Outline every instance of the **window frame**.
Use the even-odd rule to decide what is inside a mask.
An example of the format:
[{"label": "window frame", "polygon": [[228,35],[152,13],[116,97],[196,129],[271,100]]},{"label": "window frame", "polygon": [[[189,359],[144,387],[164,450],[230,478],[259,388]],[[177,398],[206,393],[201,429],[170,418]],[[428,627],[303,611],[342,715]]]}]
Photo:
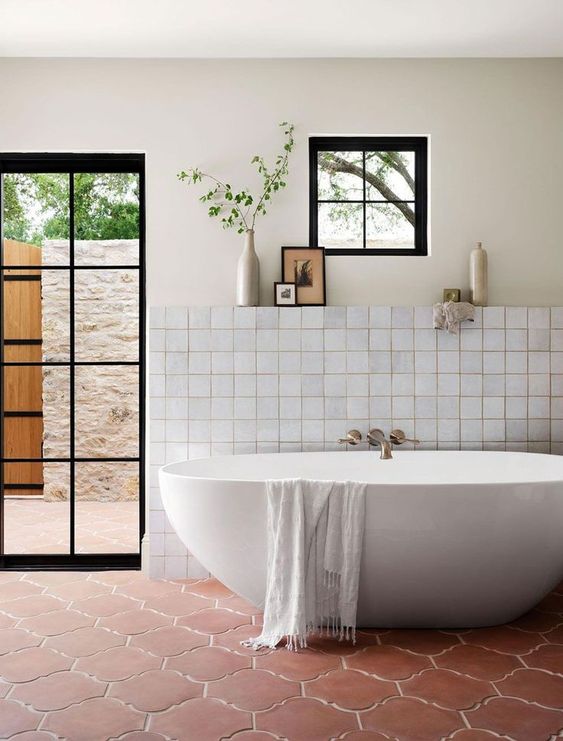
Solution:
[{"label": "window frame", "polygon": [[318,153],[326,151],[361,151],[365,152],[378,151],[413,151],[415,155],[415,191],[413,200],[415,205],[415,234],[414,249],[394,249],[390,248],[378,249],[365,247],[366,239],[366,203],[381,202],[390,202],[383,199],[374,202],[366,198],[366,182],[364,177],[363,184],[363,200],[345,201],[350,203],[363,204],[363,248],[324,247],[326,255],[341,255],[428,256],[428,136],[400,136],[396,137],[378,136],[363,137],[353,136],[344,136],[334,137],[316,136],[309,138],[309,202],[310,206],[309,229],[309,246],[319,246],[318,233],[318,204],[332,201],[318,198]]},{"label": "window frame", "polygon": [[[40,264],[35,270],[63,270],[69,273],[71,304],[69,308],[70,358],[64,361],[6,361],[4,357],[4,325],[0,321],[0,389],[3,389],[5,366],[70,367],[70,448],[68,456],[52,458],[11,458],[4,455],[4,399],[0,392],[0,512],[0,570],[29,568],[54,569],[141,569],[142,542],[145,532],[146,480],[146,237],[145,190],[145,153],[27,153],[0,153],[0,274],[3,279],[7,271],[30,267],[6,264],[4,260],[3,211],[3,175],[14,173],[69,173],[69,263],[64,265]],[[69,553],[23,554],[4,553],[4,465],[18,462],[49,463],[65,463],[70,466],[69,533]],[[77,265],[74,260],[75,231],[74,226],[74,175],[82,172],[95,173],[131,173],[139,175],[139,249],[138,264],[132,265],[121,264]],[[139,331],[137,360],[75,360],[74,316],[75,276],[77,271],[89,269],[114,271],[124,269],[137,271],[139,276]],[[138,368],[139,414],[138,438],[139,448],[137,456],[80,457],[75,452],[75,369],[82,366],[133,366]],[[105,463],[135,462],[139,467],[139,535],[138,548],[135,552],[112,553],[79,553],[76,548],[76,494],[75,467],[77,463]],[[0,307],[3,307],[3,280],[0,280]]]}]

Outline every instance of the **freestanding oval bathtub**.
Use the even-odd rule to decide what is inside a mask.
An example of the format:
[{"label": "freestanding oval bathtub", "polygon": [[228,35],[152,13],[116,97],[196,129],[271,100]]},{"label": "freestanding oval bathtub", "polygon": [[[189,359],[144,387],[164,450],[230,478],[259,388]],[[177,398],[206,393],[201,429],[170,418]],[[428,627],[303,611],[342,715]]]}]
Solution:
[{"label": "freestanding oval bathtub", "polygon": [[563,575],[563,457],[535,454],[495,452],[394,452],[394,460],[380,460],[376,451],[348,452],[265,454],[216,457],[164,465],[159,474],[165,511],[180,538],[199,561],[231,590],[262,608],[264,601],[266,570],[266,479],[301,477],[328,480],[352,480],[368,482],[366,520],[359,589],[358,625],[365,627],[479,627],[511,621],[531,608],[556,585]]}]

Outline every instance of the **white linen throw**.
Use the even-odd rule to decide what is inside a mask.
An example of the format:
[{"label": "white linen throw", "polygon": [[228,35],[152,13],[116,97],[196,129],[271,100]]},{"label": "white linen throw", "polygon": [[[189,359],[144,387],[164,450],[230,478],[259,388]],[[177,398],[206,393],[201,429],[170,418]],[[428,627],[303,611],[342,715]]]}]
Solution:
[{"label": "white linen throw", "polygon": [[267,579],[263,630],[259,637],[242,642],[245,646],[257,649],[264,647],[274,648],[285,635],[289,650],[307,646],[307,637],[311,634],[324,631],[337,637],[355,640],[356,619],[360,564],[364,529],[366,484],[350,482],[313,481],[298,479],[267,481],[268,543]]}]

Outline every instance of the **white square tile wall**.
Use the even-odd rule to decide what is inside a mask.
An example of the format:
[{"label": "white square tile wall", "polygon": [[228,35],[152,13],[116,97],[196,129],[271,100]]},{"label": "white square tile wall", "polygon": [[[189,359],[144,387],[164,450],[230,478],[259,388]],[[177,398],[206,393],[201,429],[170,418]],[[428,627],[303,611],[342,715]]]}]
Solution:
[{"label": "white square tile wall", "polygon": [[363,432],[376,425],[387,431],[396,426],[421,439],[420,449],[465,449],[510,450],[563,454],[563,308],[491,307],[477,309],[475,323],[464,322],[459,337],[432,329],[432,307],[351,306],[347,307],[258,307],[154,307],[150,310],[149,359],[150,451],[151,480],[150,515],[151,574],[155,577],[200,577],[204,572],[169,527],[162,509],[157,478],[159,465],[177,460],[219,454],[342,449],[335,441],[354,426]]}]

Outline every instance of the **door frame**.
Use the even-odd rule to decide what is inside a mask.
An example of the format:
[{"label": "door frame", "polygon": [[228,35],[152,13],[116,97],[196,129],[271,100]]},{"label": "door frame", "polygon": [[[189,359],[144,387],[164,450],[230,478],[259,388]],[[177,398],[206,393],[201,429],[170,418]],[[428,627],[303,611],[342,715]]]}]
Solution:
[{"label": "door frame", "polygon": [[[69,247],[69,265],[40,265],[39,269],[63,269],[69,272],[71,303],[69,322],[70,334],[70,362],[43,361],[31,364],[45,366],[68,366],[71,376],[69,412],[71,433],[69,457],[32,459],[36,462],[57,462],[70,464],[70,542],[69,554],[4,554],[4,464],[20,460],[4,458],[4,402],[3,398],[4,378],[4,323],[0,320],[0,469],[0,570],[93,569],[140,569],[142,542],[145,531],[146,465],[146,229],[145,202],[145,153],[1,153],[0,158],[0,276],[5,270],[24,266],[4,265],[3,206],[3,175],[11,173],[66,173],[70,174]],[[75,462],[91,461],[75,455],[75,425],[74,370],[77,365],[138,365],[139,373],[139,456],[123,458],[94,458],[93,462],[139,462],[139,549],[137,553],[100,553],[84,554],[75,552]],[[139,175],[139,264],[132,266],[84,265],[77,266],[74,262],[74,174],[81,172],[96,173],[134,173]],[[136,269],[139,276],[139,332],[138,361],[122,362],[75,362],[74,309],[74,280],[75,270],[88,269]],[[3,279],[0,279],[0,307],[3,307]]]}]

